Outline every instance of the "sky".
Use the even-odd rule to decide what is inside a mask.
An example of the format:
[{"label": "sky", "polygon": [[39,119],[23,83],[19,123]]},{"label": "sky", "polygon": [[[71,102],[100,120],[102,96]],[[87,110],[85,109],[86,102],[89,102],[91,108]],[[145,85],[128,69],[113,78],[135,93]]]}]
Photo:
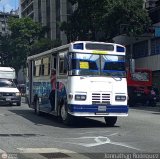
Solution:
[{"label": "sky", "polygon": [[19,4],[19,0],[0,0],[0,11],[3,11],[1,12],[6,11],[4,12],[9,12],[13,9],[14,10],[18,8]]}]

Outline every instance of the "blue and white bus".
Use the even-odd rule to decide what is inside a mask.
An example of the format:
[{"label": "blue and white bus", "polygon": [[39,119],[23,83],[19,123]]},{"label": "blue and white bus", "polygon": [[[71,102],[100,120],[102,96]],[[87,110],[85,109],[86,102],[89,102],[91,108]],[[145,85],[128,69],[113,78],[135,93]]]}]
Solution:
[{"label": "blue and white bus", "polygon": [[[128,116],[127,96],[127,88],[125,64],[125,55],[126,49],[124,46],[114,43],[97,42],[85,41],[78,41],[65,45],[46,51],[42,53],[31,56],[27,58],[27,89],[26,91],[29,107],[33,108],[38,115],[43,112],[52,114],[61,117],[62,121],[66,124],[70,124],[74,119],[74,117],[104,117],[107,126],[114,126],[117,120],[118,116],[124,117]],[[56,69],[56,75],[55,106],[54,110],[51,110],[51,106],[49,98],[50,93],[52,88],[50,83],[51,71],[52,68]]]}]

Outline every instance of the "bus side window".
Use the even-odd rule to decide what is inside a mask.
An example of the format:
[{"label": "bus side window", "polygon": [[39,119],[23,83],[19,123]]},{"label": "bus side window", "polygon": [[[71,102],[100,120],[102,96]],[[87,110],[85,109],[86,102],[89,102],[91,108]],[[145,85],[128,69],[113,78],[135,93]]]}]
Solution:
[{"label": "bus side window", "polygon": [[64,54],[66,53],[63,53],[59,54],[59,73],[60,75],[64,75],[67,74],[67,66],[65,66],[65,60],[64,62],[65,58]]},{"label": "bus side window", "polygon": [[35,64],[34,67],[34,74],[37,78],[38,77],[40,76],[41,68],[41,58],[40,60],[36,60],[34,64]]},{"label": "bus side window", "polygon": [[43,58],[42,71],[42,75],[47,76],[50,74],[49,70],[50,64],[49,57],[44,57],[46,58]]}]

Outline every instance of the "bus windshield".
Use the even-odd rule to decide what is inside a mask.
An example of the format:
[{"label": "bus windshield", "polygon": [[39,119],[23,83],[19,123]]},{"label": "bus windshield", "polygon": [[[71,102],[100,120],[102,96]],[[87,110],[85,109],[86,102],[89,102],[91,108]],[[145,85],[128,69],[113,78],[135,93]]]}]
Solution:
[{"label": "bus windshield", "polygon": [[114,55],[104,54],[106,55],[100,54],[101,55],[97,54],[71,53],[69,55],[69,70],[71,71],[71,75],[81,75],[104,76],[124,77],[126,76],[125,67],[125,57],[120,55]]}]

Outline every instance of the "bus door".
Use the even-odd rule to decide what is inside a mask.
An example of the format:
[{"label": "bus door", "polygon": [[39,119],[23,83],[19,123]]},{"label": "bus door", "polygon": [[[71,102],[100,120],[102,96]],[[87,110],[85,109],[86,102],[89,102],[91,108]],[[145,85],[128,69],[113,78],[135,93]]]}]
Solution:
[{"label": "bus door", "polygon": [[56,100],[57,94],[57,90],[56,92],[57,87],[56,82],[57,84],[56,80],[57,82],[57,72],[56,67],[57,69],[56,65],[57,65],[56,63],[57,59],[56,55],[52,55],[51,60],[51,72],[50,70],[51,74],[50,76],[51,80],[50,78],[51,89],[49,97],[50,103],[50,108],[51,112],[55,112],[56,110],[56,102],[57,104]]}]

